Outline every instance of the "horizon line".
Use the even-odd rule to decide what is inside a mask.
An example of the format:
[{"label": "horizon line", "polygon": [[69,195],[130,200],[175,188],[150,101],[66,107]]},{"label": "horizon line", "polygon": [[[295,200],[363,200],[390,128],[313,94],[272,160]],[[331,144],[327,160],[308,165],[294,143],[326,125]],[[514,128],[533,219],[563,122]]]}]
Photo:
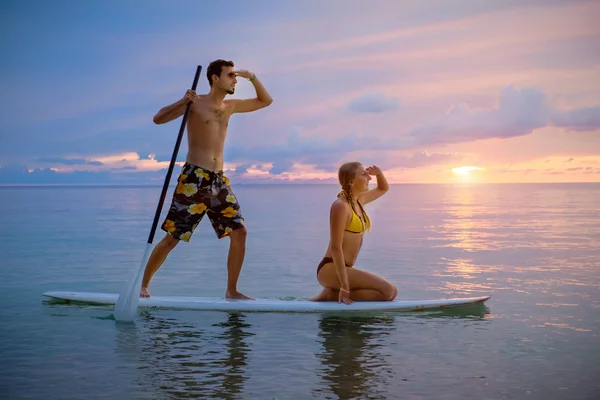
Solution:
[{"label": "horizon line", "polygon": [[[162,187],[163,184],[154,183],[142,184],[112,183],[93,183],[89,184],[83,183],[0,183],[0,187],[101,187],[146,188]],[[443,185],[466,186],[497,185],[523,185],[532,184],[541,185],[574,184],[600,184],[600,181],[591,182],[589,181],[561,181],[557,182],[412,182],[388,183],[389,186],[414,185]],[[234,186],[339,186],[339,183],[323,183],[301,182],[296,183],[290,182],[279,182],[275,183],[259,182],[237,182]],[[169,184],[168,187],[175,187],[177,184]]]}]

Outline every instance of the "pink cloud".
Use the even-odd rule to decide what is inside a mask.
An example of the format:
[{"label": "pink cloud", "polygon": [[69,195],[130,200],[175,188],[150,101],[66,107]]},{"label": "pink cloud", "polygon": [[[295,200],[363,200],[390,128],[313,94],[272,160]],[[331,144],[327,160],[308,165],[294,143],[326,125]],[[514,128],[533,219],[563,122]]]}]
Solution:
[{"label": "pink cloud", "polygon": [[529,134],[534,130],[551,124],[569,129],[580,129],[583,124],[588,130],[600,129],[600,106],[569,110],[567,112],[554,110],[548,102],[547,97],[541,90],[533,88],[518,89],[512,86],[507,86],[500,94],[498,107],[490,109],[472,109],[463,104],[454,104],[447,114],[432,120],[412,130],[410,134],[420,144],[435,145],[465,142],[491,138],[507,138]]}]

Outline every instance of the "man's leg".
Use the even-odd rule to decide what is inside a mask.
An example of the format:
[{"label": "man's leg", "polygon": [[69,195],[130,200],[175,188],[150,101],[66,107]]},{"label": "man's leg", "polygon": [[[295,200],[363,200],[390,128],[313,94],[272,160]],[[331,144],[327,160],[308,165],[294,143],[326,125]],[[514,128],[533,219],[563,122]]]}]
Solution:
[{"label": "man's leg", "polygon": [[155,274],[164,262],[171,250],[175,248],[179,241],[179,240],[167,233],[164,238],[155,246],[150,256],[145,269],[140,295],[142,297],[150,297],[150,293],[148,292],[148,288],[153,275]]},{"label": "man's leg", "polygon": [[216,179],[215,186],[218,187],[218,194],[211,204],[211,208],[208,213],[210,219],[217,238],[221,239],[230,236],[230,245],[227,262],[228,273],[228,277],[226,293],[226,298],[231,299],[236,299],[255,300],[244,295],[237,290],[237,284],[244,260],[246,243],[247,231],[238,201],[229,183],[229,179],[219,173]]},{"label": "man's leg", "polygon": [[242,227],[233,231],[229,234],[230,238],[230,245],[227,262],[228,274],[228,280],[227,285],[226,298],[233,299],[248,299],[253,300],[253,299],[238,292],[237,285],[238,280],[242,267],[245,255],[245,250],[247,231],[245,227]]},{"label": "man's leg", "polygon": [[150,297],[148,289],[152,277],[162,265],[171,251],[175,248],[179,241],[189,242],[192,234],[205,215],[210,200],[206,197],[210,192],[210,183],[205,179],[201,179],[202,174],[197,174],[198,168],[190,164],[186,163],[182,168],[175,191],[172,198],[168,213],[161,227],[168,234],[154,247],[145,269],[140,296],[145,297]]}]

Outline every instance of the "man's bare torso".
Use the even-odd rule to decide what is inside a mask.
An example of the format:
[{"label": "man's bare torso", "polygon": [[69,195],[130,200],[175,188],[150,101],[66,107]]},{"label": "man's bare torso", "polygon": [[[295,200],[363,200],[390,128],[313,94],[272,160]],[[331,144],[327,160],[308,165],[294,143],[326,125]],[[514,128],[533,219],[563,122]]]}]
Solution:
[{"label": "man's bare torso", "polygon": [[232,112],[232,108],[226,100],[221,106],[217,106],[207,95],[199,95],[196,101],[192,104],[187,122],[188,150],[186,161],[200,167],[216,171],[223,169],[223,154],[229,119]]}]

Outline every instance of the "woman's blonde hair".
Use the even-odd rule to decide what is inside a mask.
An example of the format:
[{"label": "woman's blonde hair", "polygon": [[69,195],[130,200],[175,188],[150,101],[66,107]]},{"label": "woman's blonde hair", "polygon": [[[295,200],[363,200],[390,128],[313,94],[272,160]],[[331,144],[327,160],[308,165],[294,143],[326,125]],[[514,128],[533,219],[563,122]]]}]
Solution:
[{"label": "woman's blonde hair", "polygon": [[[363,165],[358,162],[349,162],[343,164],[338,171],[338,179],[343,191],[338,193],[338,197],[344,197],[348,202],[352,208],[352,210],[356,213],[352,196],[351,186],[356,176],[358,169]],[[363,215],[362,219],[367,231],[371,226],[371,222],[361,202],[357,198],[357,202]]]}]

